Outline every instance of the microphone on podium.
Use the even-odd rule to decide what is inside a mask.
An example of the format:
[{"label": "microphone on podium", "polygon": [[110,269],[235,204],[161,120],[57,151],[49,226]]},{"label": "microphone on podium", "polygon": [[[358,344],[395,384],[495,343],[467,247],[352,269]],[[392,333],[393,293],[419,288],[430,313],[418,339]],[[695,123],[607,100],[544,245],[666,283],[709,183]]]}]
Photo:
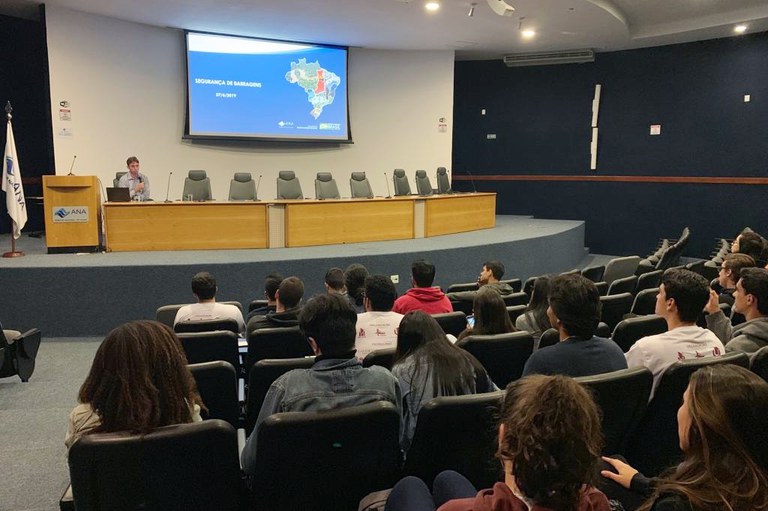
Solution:
[{"label": "microphone on podium", "polygon": [[172,170],[169,174],[167,182],[167,187],[165,203],[168,203],[173,202],[168,199],[169,196],[169,190],[171,178],[171,177],[173,173]]},{"label": "microphone on podium", "polygon": [[387,186],[387,190],[388,194],[385,198],[392,198],[388,182],[388,177],[386,172],[384,172],[385,180],[385,182]]},{"label": "microphone on podium", "polygon": [[260,185],[261,179],[262,179],[262,175],[260,173],[256,187],[254,201],[258,201],[258,193]]},{"label": "microphone on podium", "polygon": [[74,154],[73,159],[71,166],[67,175],[70,176],[74,175],[72,171],[76,160],[76,154],[75,156]]}]

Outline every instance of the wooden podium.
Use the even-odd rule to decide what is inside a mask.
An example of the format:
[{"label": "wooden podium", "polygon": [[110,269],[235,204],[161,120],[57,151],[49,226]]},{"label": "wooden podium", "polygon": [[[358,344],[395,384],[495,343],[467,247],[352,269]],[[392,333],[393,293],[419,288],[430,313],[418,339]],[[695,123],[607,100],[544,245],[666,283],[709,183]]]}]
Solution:
[{"label": "wooden podium", "polygon": [[49,253],[93,252],[100,250],[101,200],[98,180],[95,176],[47,175],[43,177],[44,208],[46,232],[46,242]]}]

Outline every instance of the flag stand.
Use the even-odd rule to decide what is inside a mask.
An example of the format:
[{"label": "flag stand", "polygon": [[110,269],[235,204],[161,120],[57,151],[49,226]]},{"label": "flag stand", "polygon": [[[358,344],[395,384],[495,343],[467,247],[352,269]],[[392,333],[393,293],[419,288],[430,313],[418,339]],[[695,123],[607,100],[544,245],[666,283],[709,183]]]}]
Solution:
[{"label": "flag stand", "polygon": [[[16,239],[14,235],[14,229],[12,229],[11,236],[12,247],[10,252],[6,252],[2,254],[2,258],[10,258],[21,257],[25,255],[23,252],[16,250]],[[5,109],[8,126],[9,139],[11,137],[10,124],[12,117],[12,106],[8,100]],[[15,144],[12,144],[14,158],[15,160]],[[12,225],[15,225],[16,220],[12,218]],[[5,190],[5,183],[3,180],[3,190]],[[26,216],[25,214],[24,223],[26,222]],[[3,173],[3,179],[5,179],[5,175]],[[9,190],[5,193],[11,193]]]}]

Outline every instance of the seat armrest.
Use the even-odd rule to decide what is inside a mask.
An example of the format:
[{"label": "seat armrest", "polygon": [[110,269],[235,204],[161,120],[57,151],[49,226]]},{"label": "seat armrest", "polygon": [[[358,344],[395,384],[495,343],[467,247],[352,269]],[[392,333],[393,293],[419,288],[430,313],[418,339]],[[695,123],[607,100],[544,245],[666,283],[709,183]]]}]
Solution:
[{"label": "seat armrest", "polygon": [[74,501],[71,484],[69,484],[66,489],[60,500],[59,505],[60,511],[75,511]]}]

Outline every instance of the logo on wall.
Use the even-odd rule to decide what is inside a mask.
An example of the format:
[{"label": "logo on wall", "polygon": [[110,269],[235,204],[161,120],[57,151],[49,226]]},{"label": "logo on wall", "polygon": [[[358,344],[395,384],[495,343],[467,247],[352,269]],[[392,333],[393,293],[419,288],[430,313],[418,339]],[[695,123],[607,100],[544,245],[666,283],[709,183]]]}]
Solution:
[{"label": "logo on wall", "polygon": [[87,223],[89,220],[89,208],[86,206],[76,206],[72,207],[61,207],[53,209],[52,214],[53,223]]}]

